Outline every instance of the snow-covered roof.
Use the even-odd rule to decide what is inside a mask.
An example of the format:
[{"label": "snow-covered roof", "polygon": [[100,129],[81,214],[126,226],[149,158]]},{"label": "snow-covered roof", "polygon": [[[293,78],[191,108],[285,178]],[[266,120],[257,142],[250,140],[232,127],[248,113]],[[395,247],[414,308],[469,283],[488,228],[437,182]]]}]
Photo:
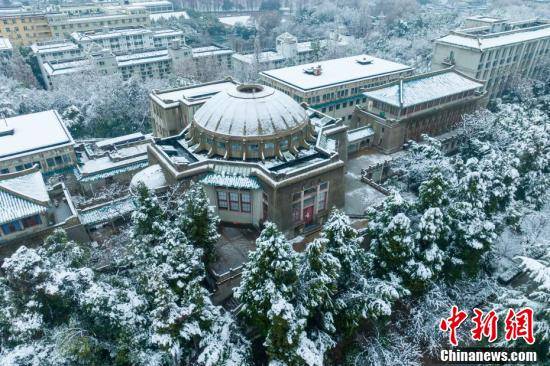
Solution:
[{"label": "snow-covered roof", "polygon": [[307,113],[299,104],[286,94],[266,86],[252,85],[243,85],[231,87],[219,92],[204,104],[194,115],[194,123],[202,129],[218,135],[250,137],[251,136],[268,136],[287,132],[302,128],[308,123]]},{"label": "snow-covered roof", "polygon": [[28,173],[22,172],[22,175],[15,175],[0,176],[0,224],[12,221],[44,212],[48,209],[49,196],[41,174],[36,168]]},{"label": "snow-covered roof", "polygon": [[260,189],[260,185],[256,177],[233,175],[221,173],[208,173],[205,177],[200,180],[201,183],[206,185],[215,186],[238,189]]},{"label": "snow-covered roof", "polygon": [[134,175],[131,181],[130,187],[137,187],[138,183],[143,183],[149,190],[153,191],[160,188],[167,186],[167,181],[162,169],[157,163],[153,165],[149,166]]},{"label": "snow-covered roof", "polygon": [[135,206],[131,197],[124,197],[124,198],[113,201],[96,206],[85,209],[79,212],[82,224],[90,226],[108,222],[117,218],[125,216],[129,214],[135,210]]},{"label": "snow-covered roof", "polygon": [[119,67],[147,63],[162,61],[167,61],[171,59],[170,55],[169,55],[167,50],[160,50],[156,51],[142,52],[116,56],[116,59]]},{"label": "snow-covered roof", "polygon": [[10,51],[12,50],[12,46],[10,41],[8,38],[0,37],[0,52]]},{"label": "snow-covered roof", "polygon": [[251,16],[249,15],[242,15],[244,16],[239,16],[219,17],[218,19],[221,23],[228,26],[233,27],[238,24],[240,24],[244,26],[251,26]]},{"label": "snow-covered roof", "polygon": [[126,173],[138,170],[144,168],[148,166],[148,162],[146,156],[142,160],[129,164],[122,166],[109,167],[103,170],[91,173],[87,175],[82,175],[81,172],[75,169],[74,173],[78,181],[82,183],[93,182]]},{"label": "snow-covered roof", "polygon": [[469,34],[462,32],[452,32],[448,35],[436,40],[437,43],[445,43],[481,50],[507,45],[524,42],[540,38],[550,37],[550,24],[542,25],[543,26],[532,27],[504,32],[495,33],[484,35]]},{"label": "snow-covered roof", "polygon": [[203,103],[219,92],[236,84],[232,81],[228,81],[224,80],[223,81],[219,81],[187,87],[158,92],[153,94],[156,97],[165,103],[172,103],[182,101],[187,105]]},{"label": "snow-covered roof", "polygon": [[[257,58],[259,63],[268,63],[278,61],[285,60],[284,56],[274,51],[266,51],[258,53]],[[252,53],[250,54],[246,54],[234,53],[232,57],[244,63],[251,64],[255,62],[256,58],[256,54]]]},{"label": "snow-covered roof", "polygon": [[474,80],[451,70],[441,72],[430,73],[418,75],[395,82],[386,87],[382,87],[363,93],[367,97],[373,99],[398,107],[406,107],[418,104],[448,96],[461,93],[465,91],[474,90],[483,87],[483,83]]},{"label": "snow-covered roof", "polygon": [[146,136],[142,133],[141,132],[138,132],[134,133],[117,137],[105,139],[100,140],[95,143],[97,147],[102,148],[107,146],[116,145],[129,142],[132,142],[145,139]]},{"label": "snow-covered roof", "polygon": [[226,49],[215,45],[210,45],[212,46],[198,47],[192,49],[193,57],[197,58],[198,57],[205,57],[214,55],[218,55],[231,54],[234,52],[230,49]]},{"label": "snow-covered roof", "polygon": [[34,153],[40,150],[59,147],[65,145],[74,144],[73,139],[56,111],[51,110],[47,111],[17,116],[0,120],[0,128],[11,133],[0,133],[0,160],[12,158],[18,155]]},{"label": "snow-covered roof", "polygon": [[186,19],[190,19],[189,15],[184,11],[174,11],[172,12],[157,13],[151,14],[149,15],[150,19],[154,21],[157,21],[161,19],[181,18]]},{"label": "snow-covered roof", "polygon": [[71,38],[78,42],[87,41],[92,41],[102,39],[114,38],[126,36],[143,35],[153,33],[150,29],[139,27],[135,27],[137,28],[132,28],[112,30],[108,30],[93,32],[75,32],[71,33]]},{"label": "snow-covered roof", "polygon": [[357,142],[374,135],[374,131],[370,126],[366,126],[357,129],[348,131],[348,141],[349,143],[353,143]]},{"label": "snow-covered roof", "polygon": [[82,59],[84,60],[79,60],[60,62],[45,62],[43,65],[44,69],[49,76],[53,76],[64,75],[74,73],[85,70],[91,66],[91,63],[89,59]]},{"label": "snow-covered roof", "polygon": [[31,49],[34,54],[41,54],[59,52],[64,52],[74,50],[78,50],[78,46],[72,42],[68,41],[63,41],[59,42],[51,42],[35,44],[31,45]]},{"label": "snow-covered roof", "polygon": [[[310,90],[355,81],[374,78],[389,74],[412,71],[411,67],[401,64],[367,55],[359,55],[348,57],[323,61],[300,65],[277,69],[264,71],[260,73],[263,78],[274,80],[302,90]],[[317,75],[306,73],[305,70],[318,67],[321,66],[321,73]]]}]

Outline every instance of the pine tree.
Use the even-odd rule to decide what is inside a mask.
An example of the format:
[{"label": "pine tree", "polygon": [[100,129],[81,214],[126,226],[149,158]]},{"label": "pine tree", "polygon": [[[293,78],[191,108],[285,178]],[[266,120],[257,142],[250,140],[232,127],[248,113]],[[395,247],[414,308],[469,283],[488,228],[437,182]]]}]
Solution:
[{"label": "pine tree", "polygon": [[336,344],[335,338],[336,330],[334,319],[337,309],[334,299],[338,290],[338,277],[341,269],[340,263],[327,249],[327,239],[319,238],[309,244],[302,258],[299,275],[300,287],[299,303],[304,309],[308,339],[312,343],[304,342],[302,346],[313,345],[308,352],[323,364],[326,351]]},{"label": "pine tree", "polygon": [[210,204],[204,188],[199,184],[195,182],[186,192],[182,201],[178,204],[177,219],[178,224],[182,232],[184,232],[193,245],[203,250],[205,263],[210,264],[215,260],[216,255],[215,250],[215,246],[219,238],[217,229],[219,222],[219,218],[214,212]]},{"label": "pine tree", "polygon": [[424,212],[419,221],[416,233],[416,240],[419,246],[421,256],[420,261],[425,264],[431,273],[430,279],[434,280],[440,276],[446,259],[446,252],[450,236],[450,229],[441,210],[437,207],[434,208],[429,208]]},{"label": "pine tree", "polygon": [[342,211],[333,210],[322,230],[321,239],[326,240],[327,252],[337,259],[340,264],[340,269],[337,282],[338,286],[334,301],[336,311],[334,323],[339,336],[350,336],[363,320],[372,319],[389,316],[393,302],[405,293],[399,284],[393,284],[383,279],[374,278],[368,269],[366,254],[360,246],[356,230],[351,227],[349,219]]},{"label": "pine tree", "polygon": [[419,188],[418,201],[419,210],[424,210],[430,208],[443,207],[449,204],[448,192],[450,188],[450,182],[438,169],[430,174],[429,178],[421,183]]},{"label": "pine tree", "polygon": [[235,293],[241,304],[241,314],[248,325],[256,330],[265,341],[266,352],[272,362],[285,362],[289,364],[298,364],[299,355],[295,353],[303,330],[304,322],[299,311],[295,306],[298,287],[298,257],[290,244],[272,223],[267,223],[256,243],[256,250],[249,254],[249,259],[243,270],[241,282]]},{"label": "pine tree", "polygon": [[136,194],[135,201],[136,209],[132,215],[134,236],[139,237],[146,241],[161,237],[163,235],[165,228],[163,225],[166,219],[166,216],[158,200],[148,189],[142,182],[136,186]]}]

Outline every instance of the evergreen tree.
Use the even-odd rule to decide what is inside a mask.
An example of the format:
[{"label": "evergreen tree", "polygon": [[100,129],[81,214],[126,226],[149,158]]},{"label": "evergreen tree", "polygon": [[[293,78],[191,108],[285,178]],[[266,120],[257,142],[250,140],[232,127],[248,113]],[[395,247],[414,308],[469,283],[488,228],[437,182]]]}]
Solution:
[{"label": "evergreen tree", "polygon": [[208,198],[204,189],[200,184],[194,183],[186,192],[182,201],[178,204],[177,219],[178,224],[182,232],[184,232],[193,245],[203,250],[205,263],[212,263],[215,259],[215,245],[219,239],[219,235],[217,229],[219,222],[219,218],[214,212],[212,207],[210,206]]},{"label": "evergreen tree", "polygon": [[300,364],[300,357],[296,352],[303,331],[304,323],[299,310],[295,306],[298,287],[298,257],[290,244],[272,223],[267,223],[256,242],[256,250],[249,254],[249,259],[243,270],[241,282],[235,293],[241,304],[241,314],[248,325],[256,330],[265,341],[266,352],[272,363]]},{"label": "evergreen tree", "polygon": [[333,347],[336,343],[334,337],[336,330],[334,319],[337,310],[334,298],[338,290],[338,277],[341,269],[339,261],[332,254],[328,253],[327,246],[327,240],[323,238],[319,238],[308,244],[302,259],[299,276],[300,280],[300,305],[304,308],[308,338],[314,342],[314,349],[318,359],[320,359],[322,364],[327,350]]},{"label": "evergreen tree", "polygon": [[321,239],[326,240],[327,253],[337,259],[340,265],[340,269],[337,280],[337,292],[333,299],[335,311],[335,326],[340,336],[350,336],[362,321],[391,315],[391,308],[394,301],[405,293],[399,284],[389,282],[383,279],[374,278],[368,269],[366,254],[360,246],[356,230],[352,228],[348,217],[341,210],[333,210],[322,230]]},{"label": "evergreen tree", "polygon": [[142,240],[151,241],[157,239],[163,235],[165,228],[163,225],[165,224],[166,216],[156,196],[155,197],[142,182],[136,186],[135,204],[136,208],[132,215],[133,228],[134,236],[140,237]]}]

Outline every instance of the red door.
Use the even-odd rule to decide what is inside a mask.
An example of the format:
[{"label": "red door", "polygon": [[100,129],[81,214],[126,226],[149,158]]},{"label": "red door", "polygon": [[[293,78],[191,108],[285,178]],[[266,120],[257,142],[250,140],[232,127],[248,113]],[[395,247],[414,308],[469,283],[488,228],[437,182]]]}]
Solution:
[{"label": "red door", "polygon": [[305,207],[303,210],[303,215],[304,221],[306,225],[310,224],[313,222],[314,206],[308,206],[310,207]]}]

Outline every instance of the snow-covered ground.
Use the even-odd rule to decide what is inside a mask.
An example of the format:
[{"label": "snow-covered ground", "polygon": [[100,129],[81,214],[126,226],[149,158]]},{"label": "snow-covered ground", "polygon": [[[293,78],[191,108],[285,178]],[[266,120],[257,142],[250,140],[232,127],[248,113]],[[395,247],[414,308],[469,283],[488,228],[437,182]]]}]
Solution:
[{"label": "snow-covered ground", "polygon": [[507,227],[500,236],[495,240],[494,251],[497,257],[498,262],[496,266],[498,276],[503,280],[507,280],[518,271],[518,264],[513,257],[526,255],[536,257],[536,250],[534,254],[528,253],[536,247],[550,246],[550,204],[548,204],[540,211],[530,213],[521,219],[521,232],[516,232]]},{"label": "snow-covered ground", "polygon": [[353,158],[349,160],[346,167],[347,171],[344,178],[346,194],[345,211],[348,215],[360,215],[364,214],[365,209],[373,205],[380,203],[385,197],[383,194],[367,184],[361,181],[361,170],[375,164],[383,162],[392,158],[392,156],[376,152],[370,152]]}]

